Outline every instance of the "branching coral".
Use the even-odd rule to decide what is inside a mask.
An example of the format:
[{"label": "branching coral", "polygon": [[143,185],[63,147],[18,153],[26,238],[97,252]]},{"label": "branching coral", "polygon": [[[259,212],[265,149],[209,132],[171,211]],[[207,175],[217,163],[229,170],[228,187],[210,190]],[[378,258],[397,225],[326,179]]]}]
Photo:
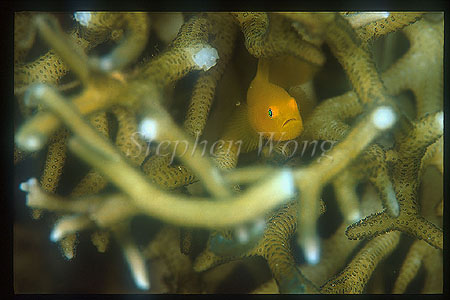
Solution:
[{"label": "branching coral", "polygon": [[421,120],[409,131],[407,135],[399,139],[395,149],[398,153],[397,159],[393,164],[392,168],[394,187],[397,197],[400,210],[398,217],[392,217],[385,211],[365,218],[358,223],[353,225],[347,230],[346,234],[351,238],[371,237],[391,230],[400,230],[415,236],[416,238],[424,240],[434,247],[442,249],[443,245],[443,231],[437,226],[418,214],[419,210],[416,198],[419,180],[419,174],[420,160],[428,146],[442,135],[443,123],[443,112],[435,114],[430,114]]},{"label": "branching coral", "polygon": [[[92,231],[91,240],[100,253],[119,245],[138,289],[155,291],[158,284],[166,285],[164,291],[183,293],[212,291],[205,287],[207,272],[250,256],[259,256],[272,279],[253,274],[259,291],[289,293],[363,293],[374,272],[384,267],[384,260],[397,249],[406,253],[392,292],[405,292],[423,264],[426,275],[423,292],[439,292],[439,273],[442,268],[443,229],[438,202],[428,203],[419,192],[428,177],[427,166],[437,166],[442,180],[443,170],[443,74],[443,19],[420,13],[257,13],[247,12],[186,14],[176,37],[155,37],[150,24],[159,19],[155,14],[133,13],[78,12],[72,15],[71,28],[61,26],[60,21],[50,14],[20,13],[15,18],[15,94],[23,120],[15,135],[14,164],[22,164],[36,158],[25,155],[48,147],[43,172],[39,183],[33,177],[19,186],[27,195],[26,204],[38,214],[43,210],[55,213],[57,218],[51,233],[51,240],[60,244],[65,257],[74,258],[79,232]],[[298,100],[305,130],[297,139],[274,144],[272,140],[262,140],[258,150],[241,155],[239,141],[232,140],[227,131],[236,121],[232,116],[224,122],[208,115],[225,105],[230,116],[243,99],[225,99],[231,95],[245,94],[255,58],[275,59],[298,58],[314,71],[333,74],[337,68],[326,65],[331,56],[335,57],[352,85],[350,91],[343,89],[331,96],[308,102],[301,85],[285,88]],[[373,52],[377,41],[394,32],[402,32],[410,42],[409,50],[397,60],[384,62],[389,67],[381,74]],[[166,225],[144,246],[134,238],[133,222],[139,214]],[[85,162],[89,168],[64,197],[57,188],[68,172],[66,155]],[[404,90],[412,90],[417,114],[407,115],[399,95]],[[234,93],[217,93],[228,73],[243,76],[233,84]],[[32,55],[36,31],[49,48]],[[332,213],[344,219],[333,229],[321,219]],[[163,51],[155,53],[153,43],[170,41]],[[402,241],[403,232],[414,240],[409,250]],[[330,200],[322,200],[328,184],[334,192]],[[165,271],[155,275],[153,265],[161,265]],[[202,241],[196,238],[200,231],[194,229],[207,230]],[[213,127],[221,129],[212,134],[206,130]],[[163,282],[152,286],[155,276]],[[332,54],[324,52],[325,43]],[[321,81],[318,74],[311,82]],[[305,152],[307,144],[315,147]],[[324,237],[324,230],[332,235]]]},{"label": "branching coral", "polygon": [[[256,246],[240,256],[244,257],[257,255],[264,257],[267,261],[281,292],[288,293],[316,293],[317,289],[306,279],[296,265],[290,249],[290,238],[296,230],[296,217],[297,213],[295,203],[291,203],[281,209],[267,221],[266,228],[261,239]],[[195,271],[203,271],[221,263],[224,263],[238,258],[233,256],[221,257],[216,255],[208,249],[198,256],[194,264]]]},{"label": "branching coral", "polygon": [[256,13],[245,12],[241,13],[233,13],[233,15],[241,27],[245,37],[246,46],[249,52],[256,57],[265,57],[278,56],[284,54],[293,55],[312,63],[319,65],[323,64],[324,60],[323,54],[313,45],[299,38],[286,20],[276,15],[269,16],[265,13]]},{"label": "branching coral", "polygon": [[344,293],[357,294],[362,293],[369,279],[371,274],[381,259],[394,249],[398,245],[400,234],[397,232],[393,232],[376,238],[370,241],[353,259],[341,273],[321,287],[321,292],[324,293],[339,294]]}]

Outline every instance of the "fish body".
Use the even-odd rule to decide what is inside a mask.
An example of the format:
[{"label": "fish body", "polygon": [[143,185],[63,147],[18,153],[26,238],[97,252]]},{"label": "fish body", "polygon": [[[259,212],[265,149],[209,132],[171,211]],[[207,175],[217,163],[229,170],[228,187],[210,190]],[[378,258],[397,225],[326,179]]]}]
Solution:
[{"label": "fish body", "polygon": [[257,73],[250,85],[247,94],[248,118],[251,126],[257,133],[261,133],[265,137],[269,139],[272,135],[274,140],[279,141],[283,141],[293,139],[299,136],[303,130],[303,124],[297,104],[296,100],[292,97],[281,87],[269,82],[269,61],[260,57],[258,64],[258,68]]},{"label": "fish body", "polygon": [[[320,69],[318,67],[290,55],[285,55],[277,57],[270,59],[270,67],[269,81],[274,84],[279,86],[287,90],[292,87],[298,86],[304,84],[312,79],[318,71]],[[302,117],[303,115],[303,108],[301,105],[302,109]]]},{"label": "fish body", "polygon": [[303,124],[296,100],[292,97],[281,87],[269,82],[269,61],[263,58],[259,58],[257,72],[248,89],[247,96],[247,103],[239,106],[233,114],[225,131],[224,139],[231,139],[237,141],[242,141],[242,152],[248,152],[254,150],[259,145],[261,136],[267,139],[272,139],[275,141],[284,141],[293,139],[299,136],[303,130]]}]

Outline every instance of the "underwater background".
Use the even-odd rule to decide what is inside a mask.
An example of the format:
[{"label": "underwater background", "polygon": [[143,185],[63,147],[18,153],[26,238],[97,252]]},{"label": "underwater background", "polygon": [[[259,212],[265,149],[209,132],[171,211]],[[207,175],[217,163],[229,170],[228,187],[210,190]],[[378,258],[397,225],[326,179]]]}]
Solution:
[{"label": "underwater background", "polygon": [[[442,293],[443,285],[443,13],[418,12],[338,13],[124,13],[96,12],[60,13],[16,12],[14,20],[14,117],[15,135],[14,158],[14,289],[16,293],[421,293]],[[273,150],[253,124],[269,125],[276,111],[283,111],[285,103],[260,92],[255,105],[248,102],[247,94],[263,59],[268,65],[267,91],[275,85],[295,101],[302,120],[293,131],[298,132],[294,138],[273,141]],[[219,140],[243,141],[243,149],[214,143]],[[248,112],[268,101],[255,121]]]}]

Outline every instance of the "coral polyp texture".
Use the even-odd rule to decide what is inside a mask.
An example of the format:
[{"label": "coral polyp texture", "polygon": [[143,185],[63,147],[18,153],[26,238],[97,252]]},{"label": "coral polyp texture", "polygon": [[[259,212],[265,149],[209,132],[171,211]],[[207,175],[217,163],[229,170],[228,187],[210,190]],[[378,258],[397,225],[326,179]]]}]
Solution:
[{"label": "coral polyp texture", "polygon": [[[443,293],[443,62],[444,18],[441,12],[300,12],[161,13],[139,12],[81,12],[65,13],[17,12],[14,27],[15,164],[14,283],[16,292],[56,293],[63,292],[123,293]],[[265,126],[293,110],[300,112],[302,122],[288,117],[276,127],[298,133],[289,140],[276,138],[281,132],[257,132],[249,120],[247,96],[258,65],[263,66],[267,84],[291,100],[283,102],[273,98],[252,117]],[[251,90],[252,95],[268,96],[260,91]]]}]

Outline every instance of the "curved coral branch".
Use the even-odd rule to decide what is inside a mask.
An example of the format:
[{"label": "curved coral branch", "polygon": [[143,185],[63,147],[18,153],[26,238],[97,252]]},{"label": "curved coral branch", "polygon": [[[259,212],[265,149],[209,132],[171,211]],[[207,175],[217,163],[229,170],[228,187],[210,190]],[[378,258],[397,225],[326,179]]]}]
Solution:
[{"label": "curved coral branch", "polygon": [[99,40],[103,41],[113,37],[117,34],[116,30],[123,30],[121,28],[123,24],[123,13],[103,12],[74,12],[73,17],[80,25],[80,29],[82,37],[90,41]]},{"label": "curved coral branch", "polygon": [[424,257],[423,264],[425,268],[427,275],[425,279],[424,287],[421,292],[427,294],[431,294],[442,293],[444,288],[444,281],[443,256],[442,251],[437,249],[431,249],[430,253]]},{"label": "curved coral branch", "polygon": [[217,49],[220,58],[216,66],[201,75],[195,84],[191,99],[183,126],[188,133],[193,136],[200,135],[202,134],[207,118],[215,93],[216,86],[224,71],[227,64],[231,57],[231,52],[232,52],[237,29],[230,19],[231,17],[227,15],[217,15],[213,14],[209,16],[212,23],[212,30],[217,37],[210,43]]},{"label": "curved coral branch", "polygon": [[336,177],[333,181],[333,185],[336,197],[341,213],[345,220],[354,221],[360,218],[359,198],[356,193],[356,185],[359,177],[354,176],[353,177],[354,173],[346,169],[340,176]]},{"label": "curved coral branch", "polygon": [[39,32],[42,37],[55,51],[69,67],[80,79],[85,84],[87,84],[90,74],[87,62],[87,57],[82,48],[71,40],[63,31],[55,17],[48,15],[37,15],[34,20]]},{"label": "curved coral branch", "polygon": [[295,13],[280,13],[282,16],[292,20],[293,21],[292,25],[302,38],[318,46],[322,44],[324,39],[325,33],[330,22],[334,21],[334,14],[319,12],[303,12],[299,13],[297,12]]},{"label": "curved coral branch", "polygon": [[361,42],[356,36],[350,24],[341,15],[336,15],[335,22],[329,26],[326,37],[326,41],[334,55],[343,67],[352,84],[355,91],[358,96],[363,103],[371,103],[375,101],[383,102],[387,101],[386,92],[371,56],[367,50],[362,47]]},{"label": "curved coral branch", "polygon": [[23,89],[28,87],[31,84],[35,82],[45,82],[50,84],[54,84],[58,83],[59,79],[63,76],[68,72],[68,68],[54,52],[55,51],[50,51],[38,59],[28,64],[15,68],[14,73],[14,79],[15,93],[16,93]]},{"label": "curved coral branch", "polygon": [[[90,58],[90,63],[93,68],[106,72],[120,69],[132,62],[141,54],[147,43],[147,39],[150,28],[150,22],[146,13],[141,12],[137,13],[121,13],[114,15],[106,14],[111,17],[102,18],[103,23],[99,26],[99,22],[93,26],[96,29],[104,29],[95,31],[106,31],[111,27],[117,29],[123,27],[124,32],[122,40],[119,43],[110,53],[104,56],[99,59],[95,58]],[[90,17],[88,21],[88,27],[90,22]],[[96,15],[102,14],[104,13],[96,13]]]},{"label": "curved coral branch", "polygon": [[[333,235],[325,240],[323,244],[320,263],[316,265],[301,264],[300,268],[304,275],[317,286],[322,286],[333,276],[339,272],[345,265],[354,249],[361,244],[361,241],[349,240],[344,233],[348,224],[349,223],[344,220]],[[364,215],[378,210],[381,206],[379,202],[375,201],[375,193],[370,193],[371,189],[367,188],[361,201],[361,208],[360,213]]]},{"label": "curved coral branch", "polygon": [[400,270],[392,291],[395,294],[404,293],[408,285],[411,281],[416,275],[422,263],[423,258],[431,248],[429,245],[422,241],[416,240],[412,245],[409,250]]},{"label": "curved coral branch", "polygon": [[[61,129],[51,138],[50,143],[48,150],[45,164],[43,173],[41,177],[40,182],[44,190],[54,193],[55,192],[59,182],[65,162],[66,156],[66,143],[68,135],[68,131],[65,129]],[[34,210],[33,213],[34,218],[39,218],[41,214],[39,210]]]},{"label": "curved coral branch", "polygon": [[346,124],[346,121],[362,113],[363,109],[356,94],[354,92],[350,92],[343,95],[331,98],[324,101],[316,107],[305,123],[305,129],[301,137],[303,139],[308,139],[331,140],[338,141],[342,139],[348,132],[350,125]]},{"label": "curved coral branch", "polygon": [[195,182],[198,180],[192,172],[188,170],[185,166],[181,165],[175,166],[170,166],[170,157],[166,156],[160,156],[154,155],[145,162],[142,167],[143,172],[145,173],[152,182],[166,189],[173,189],[187,185]]},{"label": "curved coral branch", "polygon": [[126,260],[128,262],[129,268],[132,274],[137,287],[143,290],[148,290],[151,285],[148,269],[146,263],[144,254],[140,251],[135,243],[131,237],[131,231],[129,222],[125,222],[120,224],[115,225],[112,229],[113,234],[121,247]]},{"label": "curved coral branch", "polygon": [[443,20],[436,23],[432,23],[423,19],[402,30],[410,41],[410,47],[407,52],[386,71],[383,73],[382,78],[390,94],[397,94],[404,90],[412,90],[415,96],[416,104],[417,118],[421,118],[428,113],[433,113],[442,109],[443,105],[443,31],[444,27]]},{"label": "curved coral branch", "polygon": [[389,175],[388,166],[386,162],[384,150],[378,145],[374,144],[365,152],[362,159],[363,161],[362,165],[366,171],[369,181],[372,182],[378,191],[382,202],[387,214],[392,217],[397,217],[399,214],[399,204],[397,199],[395,193],[392,182]]},{"label": "curved coral branch", "polygon": [[311,44],[303,40],[294,32],[289,23],[282,16],[273,15],[269,18],[266,13],[243,12],[241,13],[231,13],[239,24],[244,34],[246,46],[249,52],[256,57],[268,57],[277,56],[283,54],[289,54],[316,65],[322,65],[325,60],[324,56],[318,48]]},{"label": "curved coral branch", "polygon": [[[230,22],[230,17],[226,15],[212,15],[210,18],[212,24],[211,29],[215,35],[215,39],[210,43],[218,49],[220,59],[217,65],[200,76],[195,85],[189,106],[183,126],[188,134],[198,139],[203,131],[214,96],[217,83],[221,77],[230,58],[233,44],[236,34],[236,29],[234,24]],[[170,189],[190,184],[198,180],[193,173],[184,166],[170,166],[171,160],[168,156],[160,157],[154,156],[147,161],[143,167],[144,172],[150,177],[152,181],[165,187]]]},{"label": "curved coral branch", "polygon": [[417,202],[417,191],[420,178],[419,179],[420,162],[428,146],[435,141],[442,135],[443,123],[443,112],[430,114],[416,122],[411,130],[404,136],[399,139],[395,149],[398,153],[398,157],[392,168],[394,189],[397,197],[400,209],[398,217],[390,217],[385,211],[368,217],[362,220],[358,223],[352,224],[346,231],[347,236],[352,239],[367,237],[372,237],[384,232],[392,230],[400,230],[425,241],[434,247],[442,249],[443,245],[443,234],[442,230],[432,223],[419,215],[419,208]]},{"label": "curved coral branch", "polygon": [[199,51],[208,46],[208,37],[211,29],[211,25],[208,19],[200,17],[193,17],[182,26],[179,33],[174,41],[173,40],[168,49],[142,67],[141,73],[137,77],[147,81],[151,80],[157,87],[164,87],[171,83],[175,82],[184,76],[190,71],[203,68],[194,61],[194,57]]},{"label": "curved coral branch", "polygon": [[366,244],[351,261],[351,262],[342,272],[322,286],[320,290],[322,293],[333,294],[357,294],[362,293],[372,273],[381,260],[391,252],[397,245],[400,239],[400,232],[394,232],[377,237]]},{"label": "curved coral branch", "polygon": [[[76,96],[73,101],[83,115],[118,104],[126,103],[136,110],[142,109],[146,110],[151,109],[152,103],[160,100],[160,89],[186,75],[190,70],[203,68],[194,61],[194,56],[207,45],[206,41],[208,37],[208,20],[194,17],[182,27],[178,36],[174,41],[171,48],[145,65],[137,76],[126,86],[123,82],[111,76],[101,76],[93,78],[88,82],[87,86],[80,95]],[[20,148],[35,150],[40,148],[45,144],[48,137],[60,124],[58,119],[49,112],[40,112],[24,125],[15,139]],[[60,32],[49,32],[58,26],[52,24],[56,21],[49,21],[52,25],[46,25],[46,21],[42,20],[43,26],[49,31],[46,35],[50,35],[53,42],[63,47],[64,56],[71,56],[71,64],[79,64],[78,59],[84,57],[77,51],[71,52],[69,46],[65,45],[67,38]],[[85,74],[86,70],[81,72]]]},{"label": "curved coral branch", "polygon": [[[364,25],[356,30],[357,36],[364,42],[370,42],[380,37],[389,33],[397,31],[417,21],[421,17],[422,13],[406,12],[408,13],[400,12],[393,12],[387,13],[388,17],[377,20]],[[352,16],[349,17],[352,18]]]},{"label": "curved coral branch", "polygon": [[[91,170],[85,175],[76,187],[72,190],[71,195],[74,196],[78,196],[88,194],[93,194],[97,193],[101,190],[106,186],[107,182],[99,173],[94,170]],[[100,112],[92,115],[89,119],[91,124],[101,133],[106,136],[109,136],[108,122],[107,117],[105,112]]]},{"label": "curved coral branch", "polygon": [[422,175],[427,166],[432,165],[436,166],[442,176],[443,174],[443,136],[441,136],[438,140],[429,146],[426,151],[422,158],[421,162],[420,173],[420,177],[422,177]]},{"label": "curved coral branch", "polygon": [[304,250],[308,261],[313,262],[318,262],[319,258],[319,245],[316,232],[316,223],[318,216],[318,199],[321,186],[329,181],[348,165],[354,159],[384,130],[393,126],[396,120],[396,115],[390,106],[378,106],[362,118],[352,129],[342,141],[335,146],[328,154],[331,159],[324,162],[319,159],[316,160],[304,169],[298,169],[295,174],[296,178],[296,183],[301,195],[299,203],[300,207],[298,221],[298,242]]},{"label": "curved coral branch", "polygon": [[[215,254],[211,251],[209,246],[197,257],[194,263],[194,269],[199,272],[230,261],[249,256],[261,256],[265,258],[278,285],[280,292],[285,293],[316,293],[317,289],[302,273],[296,265],[294,258],[291,253],[290,240],[296,230],[297,224],[296,220],[297,216],[297,206],[295,202],[291,202],[280,209],[272,216],[267,220],[267,224],[262,237],[255,247],[237,256],[220,256]],[[321,214],[325,211],[323,203],[321,203]]]},{"label": "curved coral branch", "polygon": [[268,221],[267,228],[261,241],[248,255],[259,255],[264,257],[267,261],[273,275],[277,283],[281,293],[317,293],[317,289],[301,272],[296,265],[290,250],[290,238],[296,230],[296,209],[297,205],[293,204],[284,207]]}]

